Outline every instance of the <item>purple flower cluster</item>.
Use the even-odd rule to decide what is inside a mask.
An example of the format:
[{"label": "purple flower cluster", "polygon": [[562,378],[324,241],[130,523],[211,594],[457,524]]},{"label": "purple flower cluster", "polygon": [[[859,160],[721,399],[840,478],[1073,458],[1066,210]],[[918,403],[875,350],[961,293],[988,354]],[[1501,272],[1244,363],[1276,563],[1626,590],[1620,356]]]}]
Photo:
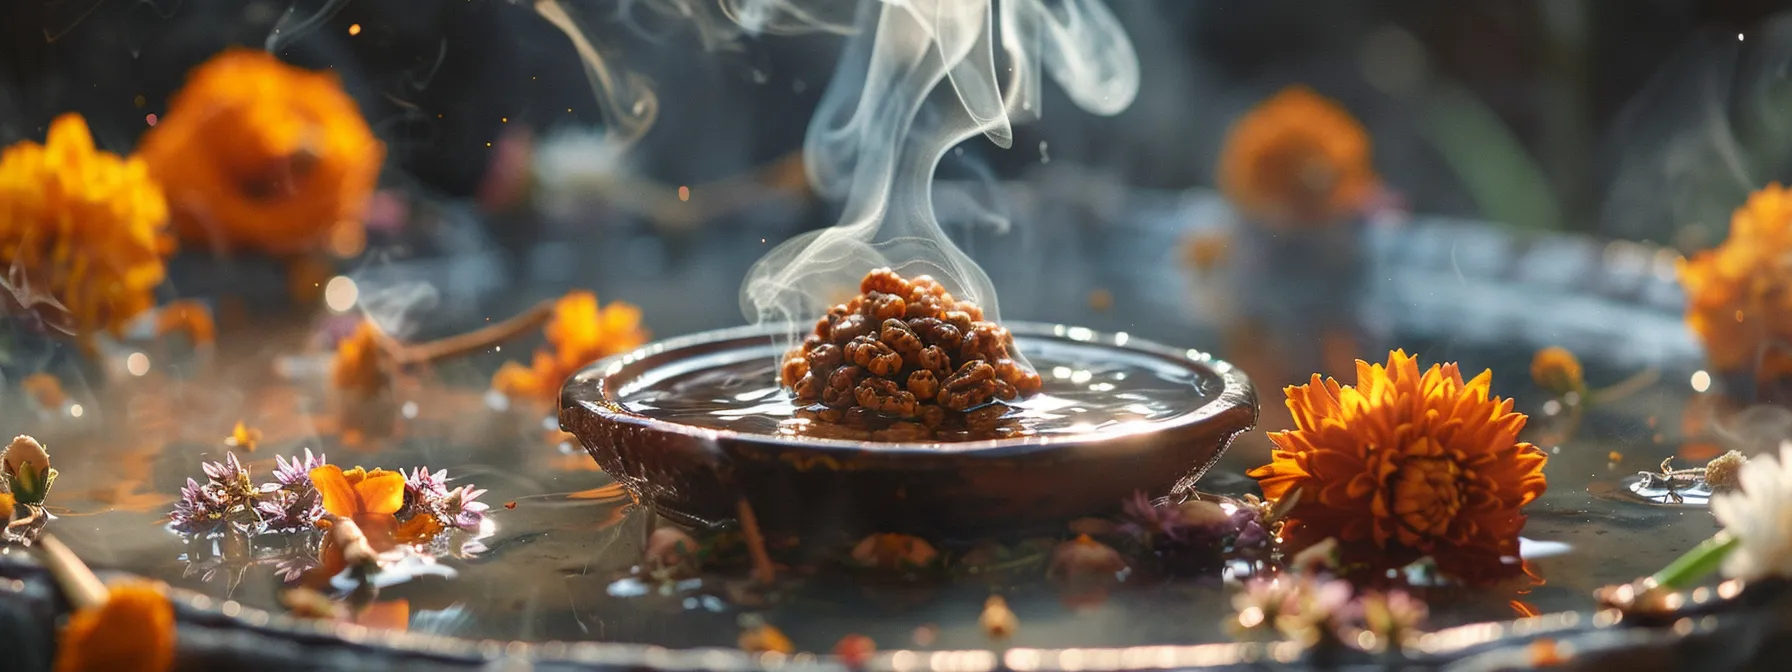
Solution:
[{"label": "purple flower cluster", "polygon": [[1233,596],[1234,617],[1227,625],[1237,638],[1282,639],[1307,644],[1350,644],[1376,651],[1405,648],[1421,630],[1428,611],[1424,602],[1401,591],[1383,592],[1371,591],[1355,594],[1351,585],[1345,580],[1286,575],[1272,579],[1259,578],[1246,582],[1243,591]]},{"label": "purple flower cluster", "polygon": [[202,470],[208,479],[203,484],[189,477],[170,515],[173,530],[186,535],[205,535],[230,529],[240,532],[270,531],[291,532],[312,529],[323,513],[320,497],[309,480],[309,470],[325,463],[324,455],[314,455],[307,449],[303,458],[278,457],[273,483],[255,484],[248,469],[234,453],[227,454],[225,461],[202,463]]},{"label": "purple flower cluster", "polygon": [[447,485],[446,470],[431,472],[426,466],[406,474],[406,485],[404,507],[400,512],[412,515],[434,515],[443,525],[467,530],[476,530],[481,524],[489,507],[487,503],[474,501],[487,491],[467,486],[451,488]]}]

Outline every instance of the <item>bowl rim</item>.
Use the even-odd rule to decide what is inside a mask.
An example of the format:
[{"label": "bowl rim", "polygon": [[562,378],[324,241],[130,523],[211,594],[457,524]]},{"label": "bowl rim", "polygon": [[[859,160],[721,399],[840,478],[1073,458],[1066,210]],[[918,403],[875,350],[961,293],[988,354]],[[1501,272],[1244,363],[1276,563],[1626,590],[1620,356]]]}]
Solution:
[{"label": "bowl rim", "polygon": [[626,371],[631,364],[681,349],[752,338],[774,337],[784,333],[801,333],[801,327],[786,323],[756,324],[697,332],[661,340],[592,363],[570,377],[561,389],[560,408],[561,418],[578,407],[595,414],[600,421],[616,422],[708,441],[772,443],[788,448],[861,452],[874,445],[879,454],[975,457],[1009,457],[1070,445],[1092,445],[1214,422],[1243,410],[1247,414],[1242,423],[1228,433],[1228,438],[1256,427],[1259,411],[1255,387],[1243,370],[1202,350],[1174,348],[1122,332],[1105,332],[1062,324],[1025,321],[1005,321],[1001,324],[1020,338],[1058,339],[1137,352],[1175,361],[1221,381],[1221,391],[1190,411],[1136,431],[1077,434],[1033,435],[968,441],[886,442],[774,434],[698,426],[647,416],[627,409],[609,398],[614,379]]}]

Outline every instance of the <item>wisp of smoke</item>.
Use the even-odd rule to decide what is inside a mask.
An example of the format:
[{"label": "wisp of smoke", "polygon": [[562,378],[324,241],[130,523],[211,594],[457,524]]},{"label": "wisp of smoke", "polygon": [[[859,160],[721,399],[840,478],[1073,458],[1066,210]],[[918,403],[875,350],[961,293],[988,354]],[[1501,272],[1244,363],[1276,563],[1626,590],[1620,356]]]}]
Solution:
[{"label": "wisp of smoke", "polygon": [[[885,265],[908,276],[931,274],[957,296],[977,302],[991,319],[999,319],[995,292],[986,273],[945,235],[935,215],[931,181],[944,152],[979,133],[1005,149],[1013,143],[1013,126],[1039,115],[1041,70],[1053,77],[1080,108],[1099,115],[1115,115],[1130,105],[1140,85],[1137,55],[1114,15],[1097,0],[1002,0],[999,9],[989,0],[867,0],[857,5],[855,28],[804,139],[805,162],[812,185],[822,195],[846,200],[841,221],[834,226],[790,239],[770,252],[750,270],[741,290],[742,312],[757,324],[788,323],[794,329],[851,293],[867,270]],[[725,0],[730,15],[750,28],[794,33],[806,25],[813,30],[836,30],[837,0]],[[1006,62],[997,70],[997,43]]]}]

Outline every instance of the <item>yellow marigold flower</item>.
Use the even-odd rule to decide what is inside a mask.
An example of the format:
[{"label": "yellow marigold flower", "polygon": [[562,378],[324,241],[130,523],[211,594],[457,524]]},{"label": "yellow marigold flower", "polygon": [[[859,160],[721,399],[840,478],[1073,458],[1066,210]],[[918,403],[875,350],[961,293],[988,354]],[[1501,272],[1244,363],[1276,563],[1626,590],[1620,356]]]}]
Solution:
[{"label": "yellow marigold flower", "polygon": [[78,114],[65,114],[52,122],[45,144],[24,141],[0,151],[0,269],[10,290],[0,297],[0,306],[31,311],[84,339],[101,330],[119,334],[129,320],[154,305],[153,290],[164,280],[164,255],[173,249],[166,231],[168,212],[163,196],[143,162],[96,150],[84,119]]},{"label": "yellow marigold flower", "polygon": [[396,513],[402,506],[406,479],[399,473],[376,468],[370,472],[358,467],[345,472],[339,466],[327,464],[309,471],[310,479],[322,498],[325,510],[336,517],[349,518],[364,514],[389,515]]},{"label": "yellow marigold flower", "polygon": [[210,345],[216,341],[216,327],[209,309],[199,302],[191,300],[177,300],[164,305],[158,310],[155,323],[155,333],[159,337],[178,332],[184,333],[194,346]]},{"label": "yellow marigold flower", "polygon": [[1535,354],[1530,369],[1533,380],[1540,388],[1558,394],[1582,391],[1585,386],[1582,365],[1572,352],[1558,346],[1552,346],[1540,350]]},{"label": "yellow marigold flower", "polygon": [[1361,124],[1338,104],[1296,84],[1263,101],[1233,124],[1221,150],[1218,179],[1221,191],[1243,213],[1259,223],[1277,227],[1328,224],[1363,210],[1379,181],[1371,165],[1371,141]]},{"label": "yellow marigold flower", "polygon": [[1769,380],[1792,374],[1792,294],[1792,188],[1784,188],[1776,183],[1752,194],[1733,214],[1729,237],[1716,248],[1700,252],[1679,264],[1679,276],[1687,297],[1686,322],[1703,341],[1712,367],[1729,372],[1753,370],[1758,380]]},{"label": "yellow marigold flower", "polygon": [[378,395],[390,381],[385,352],[380,343],[381,333],[371,320],[363,320],[352,334],[338,343],[331,367],[331,381],[335,388],[357,393],[364,397],[372,397]]},{"label": "yellow marigold flower", "polygon": [[1516,557],[1525,517],[1520,509],[1545,492],[1544,452],[1517,439],[1527,416],[1512,411],[1513,401],[1490,396],[1491,371],[1464,382],[1455,363],[1434,365],[1422,373],[1415,358],[1394,350],[1385,366],[1358,361],[1355,387],[1314,375],[1310,384],[1285,389],[1296,429],[1269,434],[1275,446],[1272,463],[1250,471],[1269,499],[1281,499],[1298,488],[1300,496],[1288,516],[1284,533],[1296,546],[1334,536],[1347,545],[1371,544],[1376,559],[1397,566],[1425,554],[1433,557],[1442,571],[1471,580],[1502,571],[1501,556]]},{"label": "yellow marigold flower", "polygon": [[275,254],[295,254],[315,249],[338,223],[358,226],[375,185],[385,151],[334,74],[297,69],[260,50],[233,47],[192,70],[185,87],[174,96],[160,122],[144,136],[138,152],[165,187],[181,236],[209,248],[244,248]]},{"label": "yellow marigold flower", "polygon": [[223,440],[227,446],[240,449],[249,452],[255,451],[262,437],[261,430],[249,427],[243,422],[239,420],[235,425],[231,434]]},{"label": "yellow marigold flower", "polygon": [[573,291],[561,298],[555,305],[553,317],[546,327],[547,347],[537,350],[531,366],[525,367],[514,362],[507,362],[493,377],[493,388],[508,395],[552,400],[558,395],[561,385],[580,368],[599,359],[641,346],[648,339],[648,332],[640,326],[641,311],[627,302],[616,301],[601,308],[596,295],[587,291]]},{"label": "yellow marigold flower", "polygon": [[156,672],[173,669],[176,629],[174,610],[159,584],[136,581],[112,583],[107,601],[102,605],[77,611],[70,619],[59,640],[55,668],[56,672],[92,672],[126,670]]}]

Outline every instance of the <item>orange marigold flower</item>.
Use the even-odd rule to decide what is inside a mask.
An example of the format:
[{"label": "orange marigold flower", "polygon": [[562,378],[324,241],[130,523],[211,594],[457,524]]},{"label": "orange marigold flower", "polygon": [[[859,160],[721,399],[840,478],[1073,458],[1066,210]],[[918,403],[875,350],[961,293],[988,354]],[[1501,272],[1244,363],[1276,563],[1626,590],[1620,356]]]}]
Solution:
[{"label": "orange marigold flower", "polygon": [[388,384],[391,379],[385,352],[380,343],[382,336],[377,326],[371,320],[363,320],[352,334],[338,343],[331,367],[331,381],[334,388],[355,392],[364,397],[377,396]]},{"label": "orange marigold flower", "polygon": [[159,584],[137,581],[112,583],[107,601],[102,605],[77,611],[70,619],[59,640],[55,669],[59,672],[91,672],[121,670],[160,671],[172,669],[175,655],[176,624],[173,608]]},{"label": "orange marigold flower", "polygon": [[59,409],[67,402],[67,394],[56,377],[48,373],[39,372],[28,376],[21,382],[21,388],[43,409]]},{"label": "orange marigold flower", "polygon": [[1296,429],[1269,434],[1275,446],[1272,463],[1250,471],[1268,498],[1279,500],[1298,488],[1301,495],[1288,515],[1284,534],[1296,545],[1334,536],[1347,545],[1371,544],[1380,560],[1400,564],[1425,554],[1433,557],[1442,571],[1469,580],[1500,572],[1502,556],[1516,557],[1525,517],[1520,509],[1543,494],[1546,486],[1543,451],[1517,439],[1528,418],[1512,411],[1513,401],[1490,396],[1490,370],[1464,382],[1455,363],[1432,366],[1422,372],[1415,358],[1394,350],[1385,366],[1358,361],[1355,387],[1314,375],[1310,384],[1285,389]]},{"label": "orange marigold flower", "polygon": [[547,347],[537,350],[531,366],[525,367],[514,362],[507,362],[493,377],[492,388],[509,395],[552,400],[558,395],[561,385],[580,368],[599,359],[641,346],[648,339],[648,332],[641,327],[641,310],[630,304],[618,300],[601,308],[596,295],[587,291],[573,291],[561,298],[555,305],[553,317],[546,327]]},{"label": "orange marigold flower", "polygon": [[160,337],[177,332],[184,333],[194,346],[210,345],[216,341],[216,327],[209,309],[201,303],[193,300],[178,300],[163,305],[157,312],[155,324],[155,334]]},{"label": "orange marigold flower", "polygon": [[1539,350],[1534,356],[1530,370],[1533,381],[1542,389],[1558,394],[1583,391],[1585,385],[1582,365],[1572,352],[1559,346],[1552,346]]},{"label": "orange marigold flower", "polygon": [[293,254],[315,249],[338,223],[359,224],[384,158],[384,147],[373,135],[353,99],[343,91],[335,74],[294,68],[261,50],[233,47],[192,70],[185,87],[174,96],[160,122],[144,136],[138,152],[165,187],[179,232],[190,241],[224,249],[245,248],[275,254]]},{"label": "orange marigold flower", "polygon": [[337,466],[327,464],[310,470],[309,477],[322,498],[324,507],[328,513],[345,519],[364,514],[389,515],[396,513],[402,506],[406,479],[399,473],[376,468],[369,472],[358,466],[346,472]]},{"label": "orange marigold flower", "polygon": [[1792,373],[1792,300],[1792,190],[1774,183],[1755,193],[1732,216],[1729,237],[1717,247],[1679,262],[1679,276],[1687,297],[1686,322],[1703,342],[1712,367],[1725,372],[1753,371],[1758,380],[1773,380]]},{"label": "orange marigold flower", "polygon": [[245,423],[239,420],[235,425],[230,436],[226,437],[224,441],[228,446],[250,452],[255,451],[262,437],[262,432],[258,429],[248,427]]},{"label": "orange marigold flower", "polygon": [[1221,151],[1217,182],[1225,196],[1246,215],[1262,224],[1279,227],[1328,224],[1363,210],[1379,182],[1371,164],[1371,141],[1360,123],[1339,105],[1304,86],[1295,84],[1259,104],[1232,125]]},{"label": "orange marigold flower", "polygon": [[165,279],[164,256],[172,250],[172,240],[166,233],[168,210],[162,194],[143,162],[96,150],[84,119],[78,114],[65,114],[52,122],[45,144],[24,141],[0,151],[0,274],[8,291],[0,293],[0,308],[28,311],[83,339],[101,330],[119,334],[129,320],[154,305],[153,290]]}]

